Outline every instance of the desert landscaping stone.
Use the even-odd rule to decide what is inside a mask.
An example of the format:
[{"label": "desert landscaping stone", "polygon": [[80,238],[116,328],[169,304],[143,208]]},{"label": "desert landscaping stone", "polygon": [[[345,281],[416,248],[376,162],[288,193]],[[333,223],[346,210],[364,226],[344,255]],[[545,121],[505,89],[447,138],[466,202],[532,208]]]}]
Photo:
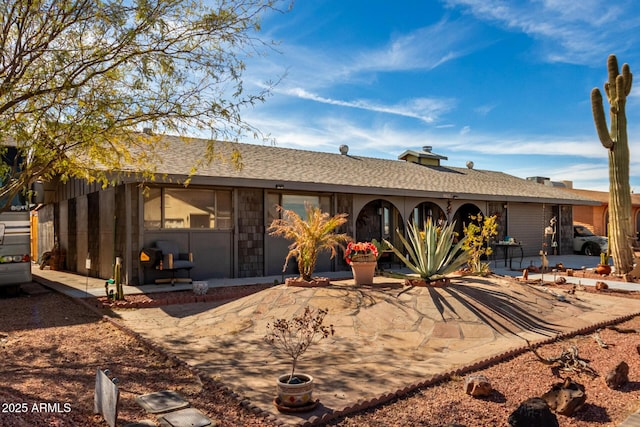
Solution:
[{"label": "desert landscaping stone", "polygon": [[469,375],[465,377],[464,386],[465,393],[474,397],[485,397],[491,395],[493,389],[490,380],[486,376],[482,375]]},{"label": "desert landscaping stone", "polygon": [[540,398],[530,398],[521,403],[517,409],[509,416],[508,422],[511,427],[559,427],[559,424],[556,415],[552,413],[546,402]]},{"label": "desert landscaping stone", "polygon": [[627,363],[623,361],[621,361],[605,376],[605,380],[608,387],[612,389],[617,389],[621,387],[629,382],[629,376],[628,378],[629,371],[629,367]]},{"label": "desert landscaping stone", "polygon": [[550,409],[559,414],[567,416],[571,416],[583,406],[587,398],[585,391],[585,387],[581,384],[574,381],[568,377],[563,382],[554,384],[548,392],[541,396],[542,399],[546,401]]}]

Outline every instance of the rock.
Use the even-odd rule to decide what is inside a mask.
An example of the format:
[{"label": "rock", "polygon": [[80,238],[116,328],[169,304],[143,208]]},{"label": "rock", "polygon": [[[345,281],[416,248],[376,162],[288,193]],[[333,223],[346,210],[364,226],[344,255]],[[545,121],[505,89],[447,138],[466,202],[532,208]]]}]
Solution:
[{"label": "rock", "polygon": [[582,407],[586,400],[585,387],[580,384],[571,380],[568,376],[563,383],[557,383],[553,385],[551,389],[543,395],[541,397],[548,405],[550,409],[559,414],[567,416],[571,416]]},{"label": "rock", "polygon": [[566,278],[564,276],[560,276],[555,279],[555,284],[561,285],[559,284],[565,284],[566,282]]},{"label": "rock", "polygon": [[529,398],[521,403],[517,409],[511,413],[508,419],[508,422],[511,427],[538,427],[542,426],[549,427],[559,427],[559,424],[556,415],[552,413],[546,401],[541,398]]},{"label": "rock", "polygon": [[627,363],[622,360],[618,365],[605,376],[605,381],[608,387],[612,389],[617,389],[622,386],[628,383],[629,381],[628,375],[629,371],[629,367]]},{"label": "rock", "polygon": [[485,397],[490,395],[493,390],[490,381],[486,376],[482,375],[468,375],[465,379],[464,386],[466,394],[468,394],[474,397]]},{"label": "rock", "polygon": [[528,280],[528,269],[524,269],[522,273],[523,273],[522,277],[524,281]]},{"label": "rock", "polygon": [[608,289],[609,288],[607,284],[607,283],[601,281],[597,281],[595,285],[595,289],[599,291],[602,290]]}]

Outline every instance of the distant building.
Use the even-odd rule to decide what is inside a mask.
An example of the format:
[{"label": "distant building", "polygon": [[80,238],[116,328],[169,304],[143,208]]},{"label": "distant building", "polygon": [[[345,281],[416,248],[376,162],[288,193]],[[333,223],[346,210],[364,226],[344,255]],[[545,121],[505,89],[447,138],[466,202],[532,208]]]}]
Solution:
[{"label": "distant building", "polygon": [[[573,210],[574,223],[588,227],[594,234],[605,236],[608,234],[609,193],[607,192],[567,188],[568,191],[574,194],[594,200],[598,202],[596,205],[574,205]],[[631,216],[634,234],[637,236],[640,231],[640,195],[636,194],[631,194],[632,209]]]}]

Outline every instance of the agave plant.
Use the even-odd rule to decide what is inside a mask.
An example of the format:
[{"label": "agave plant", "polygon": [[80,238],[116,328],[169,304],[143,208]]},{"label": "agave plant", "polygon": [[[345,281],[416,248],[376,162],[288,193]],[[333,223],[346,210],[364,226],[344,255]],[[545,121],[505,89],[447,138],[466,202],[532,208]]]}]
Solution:
[{"label": "agave plant", "polygon": [[343,233],[337,233],[333,231],[347,221],[347,214],[337,214],[332,217],[327,213],[305,202],[306,219],[301,218],[295,211],[285,209],[280,206],[276,207],[282,214],[282,218],[274,220],[269,227],[270,235],[279,236],[292,241],[289,247],[289,251],[286,257],[283,271],[286,270],[288,262],[292,257],[296,257],[301,280],[310,281],[316,265],[319,253],[323,251],[329,251],[332,259],[337,253],[336,247],[341,247],[350,240],[349,236]]},{"label": "agave plant", "polygon": [[424,224],[424,232],[417,226],[408,222],[407,227],[408,240],[397,230],[398,236],[404,247],[407,256],[390,242],[384,239],[384,241],[406,266],[426,281],[438,280],[455,271],[468,262],[470,258],[469,252],[462,249],[465,239],[464,237],[455,243],[456,234],[454,230],[455,222],[441,227],[435,225],[429,218]]}]

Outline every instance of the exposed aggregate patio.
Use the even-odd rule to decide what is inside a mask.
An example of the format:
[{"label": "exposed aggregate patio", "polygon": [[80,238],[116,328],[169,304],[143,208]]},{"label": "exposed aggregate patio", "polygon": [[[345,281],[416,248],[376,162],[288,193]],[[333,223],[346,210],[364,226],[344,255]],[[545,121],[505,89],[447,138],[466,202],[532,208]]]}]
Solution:
[{"label": "exposed aggregate patio", "polygon": [[[405,287],[400,279],[376,277],[372,286],[356,287],[351,280],[334,280],[329,287],[303,288],[279,285],[230,302],[204,302],[115,312],[121,323],[245,398],[249,404],[271,414],[284,424],[296,424],[326,419],[384,401],[457,372],[461,373],[521,351],[527,347],[526,339],[532,342],[548,341],[559,335],[582,333],[639,312],[637,301],[577,291],[575,295],[567,295],[564,302],[542,288],[502,277],[454,279],[447,287]],[[321,402],[314,411],[303,414],[280,414],[273,405],[276,377],[290,370],[289,360],[277,353],[263,340],[267,324],[277,318],[291,318],[307,305],[330,309],[324,324],[334,324],[335,335],[310,348],[300,359],[297,371],[313,375],[317,384],[313,395]]]}]

